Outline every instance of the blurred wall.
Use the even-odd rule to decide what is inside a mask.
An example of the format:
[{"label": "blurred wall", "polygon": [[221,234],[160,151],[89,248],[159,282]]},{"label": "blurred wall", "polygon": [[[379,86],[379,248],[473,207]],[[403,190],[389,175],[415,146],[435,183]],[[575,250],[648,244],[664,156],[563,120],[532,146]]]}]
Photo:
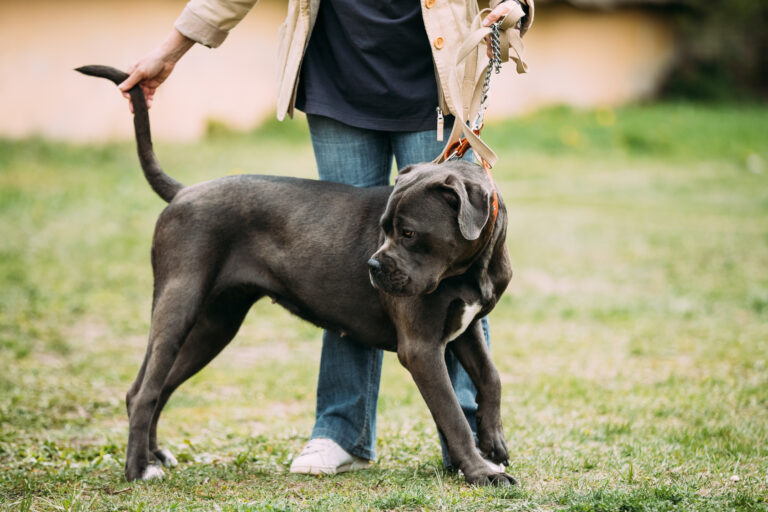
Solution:
[{"label": "blurred wall", "polygon": [[[185,4],[184,0],[134,0],[128,3],[111,0],[0,0],[0,32],[5,42],[0,51],[0,136],[15,137],[38,135],[81,141],[131,137],[132,128],[125,103],[110,83],[78,75],[71,70],[79,65],[99,63],[125,68],[160,42]],[[657,14],[637,9],[606,11],[583,10],[562,6],[538,6],[534,27],[525,39],[530,72],[518,77],[510,65],[492,81],[490,118],[517,114],[546,105],[564,103],[582,107],[617,105],[653,95],[671,62],[675,48],[672,28]],[[198,45],[185,56],[167,83],[160,88],[151,114],[155,138],[190,140],[202,135],[207,119],[220,120],[236,128],[247,129],[274,113],[277,29],[283,19],[286,3],[280,0],[262,0],[219,49],[211,50]]]}]

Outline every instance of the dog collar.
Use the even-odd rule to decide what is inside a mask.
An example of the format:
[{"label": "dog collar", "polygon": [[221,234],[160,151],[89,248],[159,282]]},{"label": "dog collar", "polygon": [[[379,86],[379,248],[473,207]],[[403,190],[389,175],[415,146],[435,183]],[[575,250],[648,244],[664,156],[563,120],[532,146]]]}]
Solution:
[{"label": "dog collar", "polygon": [[492,224],[492,228],[494,228],[498,215],[498,197],[497,188],[490,171],[490,166],[488,162],[483,159],[482,164],[485,171],[491,181],[493,188],[491,207]]}]

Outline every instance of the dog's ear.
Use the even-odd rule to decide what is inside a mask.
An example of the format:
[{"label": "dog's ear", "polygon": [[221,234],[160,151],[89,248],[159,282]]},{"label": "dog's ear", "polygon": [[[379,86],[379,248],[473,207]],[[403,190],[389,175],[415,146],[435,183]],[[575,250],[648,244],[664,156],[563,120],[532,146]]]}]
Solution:
[{"label": "dog's ear", "polygon": [[491,204],[491,194],[481,185],[467,180],[461,179],[454,175],[447,175],[441,186],[445,192],[445,196],[449,203],[459,211],[457,217],[460,231],[463,237],[468,240],[476,240],[480,235],[489,218]]}]

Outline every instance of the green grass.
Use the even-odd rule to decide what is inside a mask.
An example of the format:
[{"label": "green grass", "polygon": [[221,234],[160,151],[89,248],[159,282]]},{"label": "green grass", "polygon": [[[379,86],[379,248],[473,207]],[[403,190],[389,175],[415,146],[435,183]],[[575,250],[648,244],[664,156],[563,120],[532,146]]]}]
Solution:
[{"label": "green grass", "polygon": [[[131,143],[78,146],[41,140],[0,142],[0,510],[564,510],[569,511],[768,510],[768,106],[710,107],[669,104],[597,112],[556,109],[486,127],[486,137],[501,157],[494,172],[510,213],[508,240],[515,271],[511,287],[491,317],[494,358],[503,377],[503,418],[512,460],[509,470],[521,483],[512,489],[471,488],[459,476],[442,471],[435,427],[413,383],[392,354],[386,356],[379,404],[378,463],[369,471],[324,478],[289,475],[286,469],[312,429],[319,343],[319,331],[267,303],[255,306],[238,338],[215,362],[176,392],[160,424],[160,438],[182,461],[162,482],[126,484],[122,477],[127,424],[123,398],[143,356],[150,304],[151,281],[149,251],[154,220],[164,206],[143,181]],[[315,170],[304,126],[300,121],[274,128],[273,122],[251,134],[234,134],[214,124],[207,140],[195,145],[159,144],[158,155],[169,173],[187,184],[241,171],[313,177]]]}]

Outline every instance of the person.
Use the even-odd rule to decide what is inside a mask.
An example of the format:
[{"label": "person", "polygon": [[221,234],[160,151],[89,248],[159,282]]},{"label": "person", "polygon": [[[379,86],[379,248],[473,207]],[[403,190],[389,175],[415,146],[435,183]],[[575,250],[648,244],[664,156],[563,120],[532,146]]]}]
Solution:
[{"label": "person", "polygon": [[[367,187],[388,184],[394,157],[398,168],[434,159],[443,149],[443,133],[450,133],[453,120],[448,111],[447,91],[438,84],[445,83],[454,55],[478,10],[474,0],[290,0],[287,17],[280,30],[277,116],[281,120],[296,108],[305,112],[320,179]],[[290,470],[295,473],[332,473],[365,468],[375,457],[376,410],[383,351],[364,346],[326,330],[323,337],[317,393],[315,426],[304,449],[292,462]],[[178,61],[195,43],[218,48],[232,28],[248,13],[257,0],[190,0],[163,42],[129,68],[129,76],[119,87],[125,93],[139,83],[151,107],[156,89],[169,77]],[[450,350],[445,355],[453,388],[474,434],[477,390]],[[533,12],[533,0],[491,0],[492,9],[482,22],[486,27],[505,16],[516,2],[526,10],[520,33],[529,27]],[[445,443],[441,438],[444,465],[451,465]],[[482,327],[489,344],[488,322],[484,317]]]}]

